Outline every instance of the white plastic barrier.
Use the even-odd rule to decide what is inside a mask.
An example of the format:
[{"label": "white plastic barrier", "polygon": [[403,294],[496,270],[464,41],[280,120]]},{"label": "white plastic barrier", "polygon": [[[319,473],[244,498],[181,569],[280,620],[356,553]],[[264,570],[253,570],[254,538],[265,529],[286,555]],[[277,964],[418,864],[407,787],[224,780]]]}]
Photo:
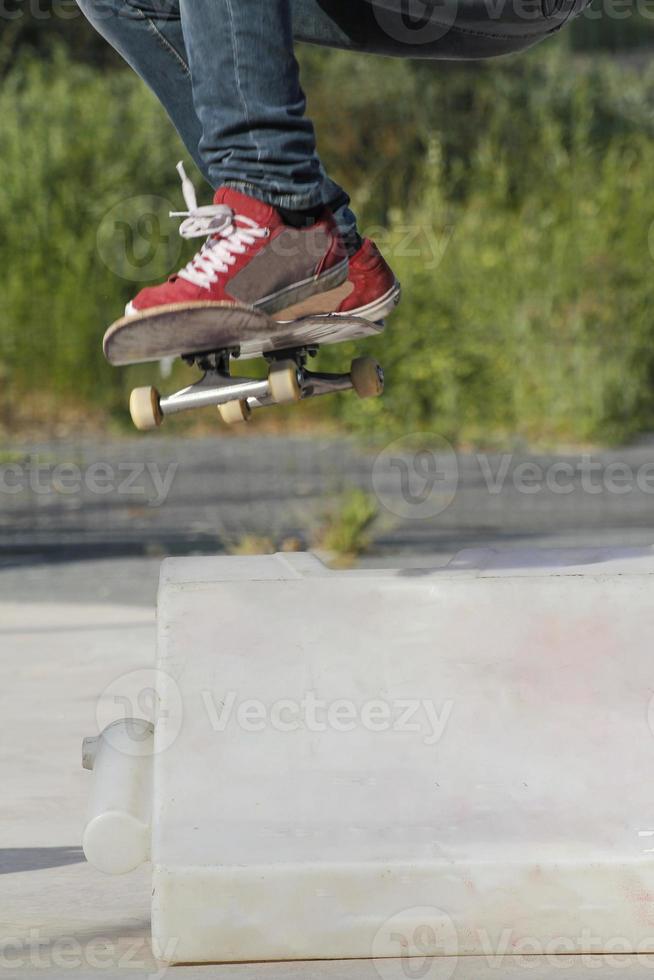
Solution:
[{"label": "white plastic barrier", "polygon": [[[238,961],[443,954],[551,953],[654,950],[654,652],[654,554],[651,549],[565,552],[464,552],[442,571],[332,572],[308,555],[168,560],[163,565],[159,597],[158,710],[154,732],[152,785],[146,768],[140,770],[154,801],[151,852],[153,880],[153,941],[171,962]],[[94,819],[108,792],[97,784],[116,772],[96,765]],[[88,858],[106,869],[89,848],[93,820],[84,839]]]},{"label": "white plastic barrier", "polygon": [[85,739],[83,749],[83,765],[95,774],[83,842],[83,848],[87,860],[101,871],[110,874],[122,874],[134,870],[150,858],[152,790],[153,724],[137,719],[122,719],[108,726],[99,737]]}]

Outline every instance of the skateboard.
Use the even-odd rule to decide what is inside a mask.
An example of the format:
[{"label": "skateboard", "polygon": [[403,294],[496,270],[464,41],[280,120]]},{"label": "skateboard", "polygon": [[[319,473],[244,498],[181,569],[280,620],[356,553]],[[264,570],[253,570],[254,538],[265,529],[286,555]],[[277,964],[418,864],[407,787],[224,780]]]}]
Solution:
[{"label": "skateboard", "polygon": [[[384,381],[382,369],[372,357],[359,357],[353,361],[348,373],[337,374],[309,371],[306,366],[307,360],[316,354],[320,346],[376,336],[384,329],[384,323],[338,314],[313,315],[290,321],[276,321],[261,311],[228,303],[210,302],[164,306],[118,320],[105,334],[103,347],[108,363],[117,366],[164,360],[179,357],[203,371],[199,381],[177,392],[163,397],[153,386],[133,389],[130,398],[130,413],[137,430],[154,430],[170,415],[200,407],[216,406],[223,421],[228,424],[247,421],[255,409],[353,389],[360,398],[376,397],[383,393]],[[231,361],[265,358],[269,365],[267,379],[231,375]]]}]

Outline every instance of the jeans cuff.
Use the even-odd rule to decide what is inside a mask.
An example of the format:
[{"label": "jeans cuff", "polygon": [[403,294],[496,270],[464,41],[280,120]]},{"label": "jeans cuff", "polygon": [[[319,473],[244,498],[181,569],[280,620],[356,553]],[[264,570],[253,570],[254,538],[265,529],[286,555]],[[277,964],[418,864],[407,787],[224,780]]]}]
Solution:
[{"label": "jeans cuff", "polygon": [[250,182],[226,179],[221,185],[238,191],[277,208],[300,211],[314,208],[323,204],[322,189],[320,183],[310,192],[284,194],[263,188]]}]

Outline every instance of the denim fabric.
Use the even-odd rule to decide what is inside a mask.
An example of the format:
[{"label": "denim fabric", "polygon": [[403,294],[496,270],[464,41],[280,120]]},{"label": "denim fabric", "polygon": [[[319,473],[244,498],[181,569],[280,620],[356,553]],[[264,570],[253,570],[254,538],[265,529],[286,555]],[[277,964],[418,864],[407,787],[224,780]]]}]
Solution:
[{"label": "denim fabric", "polygon": [[356,51],[416,58],[449,59],[482,58],[521,50],[560,28],[586,5],[587,0],[77,0],[84,14],[142,77],[162,102],[195,162],[214,188],[226,184],[280,207],[299,209],[329,204],[344,235],[356,226],[346,193],[325,174],[317,154],[313,126],[305,114],[305,100],[293,51],[293,39]]},{"label": "denim fabric", "polygon": [[199,169],[214,188],[226,184],[279,207],[301,209],[326,204],[331,207],[344,236],[357,226],[346,193],[326,175],[317,154],[313,126],[305,114],[305,98],[300,86],[291,30],[291,8],[287,0],[81,0],[77,0],[84,14],[152,89],[162,103]]}]

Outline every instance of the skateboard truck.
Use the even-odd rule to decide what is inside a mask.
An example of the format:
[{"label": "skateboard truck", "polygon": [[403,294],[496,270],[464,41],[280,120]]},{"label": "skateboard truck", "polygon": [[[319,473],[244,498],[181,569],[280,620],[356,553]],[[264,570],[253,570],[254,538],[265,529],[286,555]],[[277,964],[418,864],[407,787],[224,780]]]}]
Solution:
[{"label": "skateboard truck", "polygon": [[130,413],[136,429],[147,430],[157,428],[167,416],[200,407],[216,406],[223,421],[228,424],[248,421],[254,409],[277,404],[286,404],[317,396],[353,389],[360,398],[378,397],[384,391],[384,376],[380,366],[372,357],[358,357],[351,363],[350,373],[338,374],[311,371],[306,368],[306,360],[317,353],[318,345],[284,351],[280,350],[266,355],[269,366],[267,378],[260,379],[230,375],[230,357],[238,357],[238,350],[184,356],[184,360],[199,367],[204,373],[199,381],[168,396],[161,396],[156,388],[150,386],[133,389],[130,398]]}]

